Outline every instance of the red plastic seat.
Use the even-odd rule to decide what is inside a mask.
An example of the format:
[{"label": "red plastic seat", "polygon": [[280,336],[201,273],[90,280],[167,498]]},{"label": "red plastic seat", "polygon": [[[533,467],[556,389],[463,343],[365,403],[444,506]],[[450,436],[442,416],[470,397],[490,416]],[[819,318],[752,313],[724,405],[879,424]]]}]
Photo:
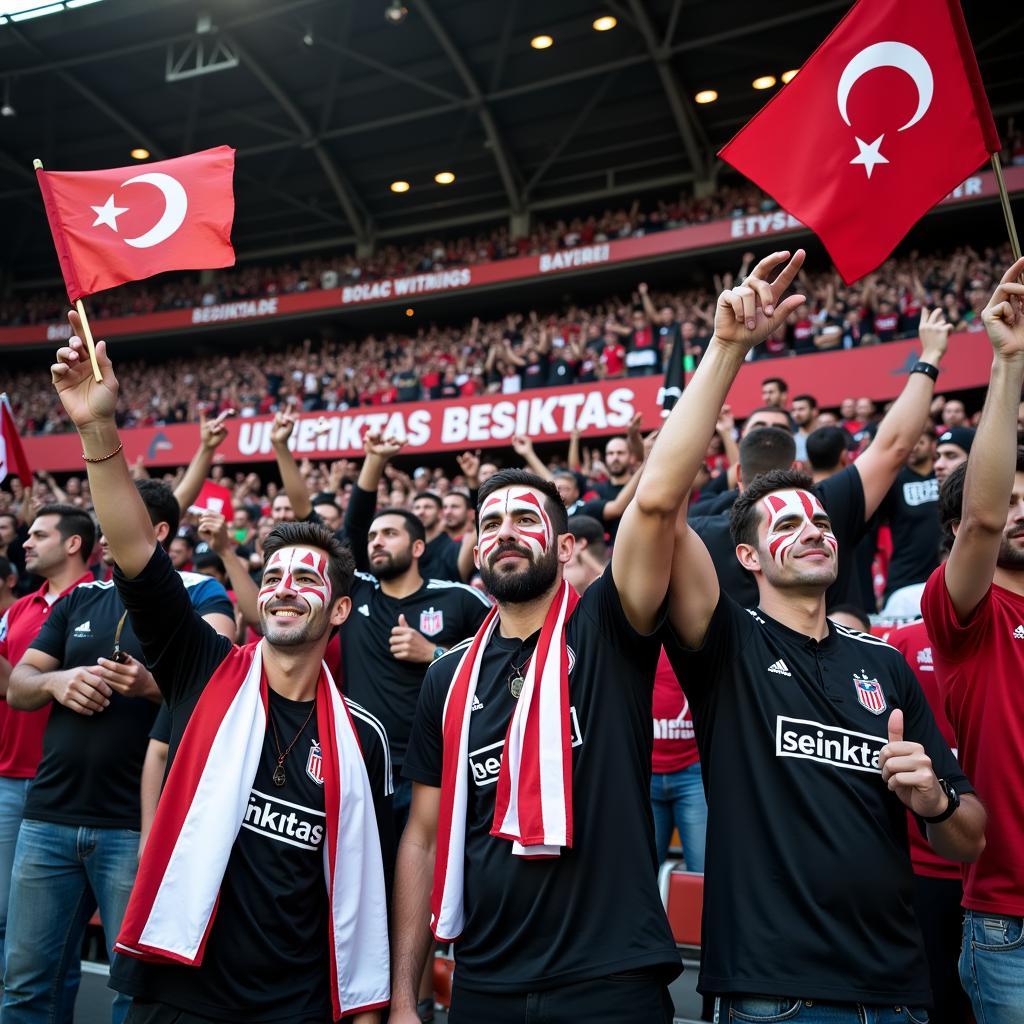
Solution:
[{"label": "red plastic seat", "polygon": [[702,873],[691,872],[678,868],[675,862],[668,861],[663,865],[659,875],[659,886],[675,941],[680,946],[699,947],[701,943],[701,924],[703,900],[704,877]]}]

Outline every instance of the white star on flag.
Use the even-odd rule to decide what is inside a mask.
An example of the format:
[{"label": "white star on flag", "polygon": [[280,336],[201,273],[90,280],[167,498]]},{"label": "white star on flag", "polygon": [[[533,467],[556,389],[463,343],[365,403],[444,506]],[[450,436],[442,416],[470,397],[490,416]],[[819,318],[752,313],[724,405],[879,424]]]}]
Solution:
[{"label": "white star on flag", "polygon": [[114,206],[114,196],[111,194],[103,206],[91,206],[97,216],[91,227],[94,227],[102,224],[112,228],[116,233],[118,229],[116,221],[118,217],[129,209]]},{"label": "white star on flag", "polygon": [[868,178],[870,178],[875,164],[886,164],[890,163],[879,151],[880,144],[884,138],[884,133],[871,143],[866,143],[858,137],[855,138],[859,148],[859,154],[849,162],[853,164],[863,164]]}]

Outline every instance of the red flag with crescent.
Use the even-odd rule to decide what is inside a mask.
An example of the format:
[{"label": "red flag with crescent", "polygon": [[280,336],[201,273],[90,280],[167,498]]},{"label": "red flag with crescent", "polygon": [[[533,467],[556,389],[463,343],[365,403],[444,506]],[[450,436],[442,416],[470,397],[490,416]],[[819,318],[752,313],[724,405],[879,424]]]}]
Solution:
[{"label": "red flag with crescent", "polygon": [[1000,144],[958,0],[859,0],[796,74],[718,154],[770,195],[789,213],[816,232],[848,284],[879,266],[921,216],[977,169]]},{"label": "red flag with crescent", "polygon": [[168,270],[211,269],[234,265],[235,256],[230,237],[234,213],[233,179],[235,150],[225,145],[174,159],[108,170],[68,172],[37,169],[37,177],[70,301]]}]

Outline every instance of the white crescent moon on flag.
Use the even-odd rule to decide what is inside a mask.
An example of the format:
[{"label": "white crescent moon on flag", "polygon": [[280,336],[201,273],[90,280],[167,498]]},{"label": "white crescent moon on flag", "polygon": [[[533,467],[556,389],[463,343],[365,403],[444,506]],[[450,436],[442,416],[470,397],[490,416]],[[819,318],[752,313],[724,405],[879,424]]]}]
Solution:
[{"label": "white crescent moon on flag", "polygon": [[122,187],[135,183],[144,183],[154,186],[162,192],[165,202],[165,210],[155,225],[146,232],[134,238],[124,238],[125,243],[137,248],[148,248],[163,242],[177,231],[185,220],[188,204],[187,195],[184,188],[175,178],[161,172],[151,172],[138,175],[122,183]]},{"label": "white crescent moon on flag", "polygon": [[837,101],[840,113],[845,123],[852,127],[847,111],[847,102],[850,91],[859,78],[870,71],[882,67],[894,67],[904,71],[914,81],[918,94],[918,106],[912,117],[898,131],[903,131],[918,122],[928,110],[933,96],[934,82],[931,68],[922,54],[910,45],[894,41],[885,41],[868,46],[853,57],[842,72],[837,89]]}]

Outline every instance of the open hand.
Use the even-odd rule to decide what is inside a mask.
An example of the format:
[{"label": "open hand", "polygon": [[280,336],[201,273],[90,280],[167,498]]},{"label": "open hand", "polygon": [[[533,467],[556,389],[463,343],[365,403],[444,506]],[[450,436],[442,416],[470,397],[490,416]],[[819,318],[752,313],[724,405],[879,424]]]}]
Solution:
[{"label": "open hand", "polygon": [[1024,355],[1024,284],[1019,283],[1024,271],[1024,257],[1014,263],[1005,273],[981,315],[985,327],[996,354],[1005,358]]}]

